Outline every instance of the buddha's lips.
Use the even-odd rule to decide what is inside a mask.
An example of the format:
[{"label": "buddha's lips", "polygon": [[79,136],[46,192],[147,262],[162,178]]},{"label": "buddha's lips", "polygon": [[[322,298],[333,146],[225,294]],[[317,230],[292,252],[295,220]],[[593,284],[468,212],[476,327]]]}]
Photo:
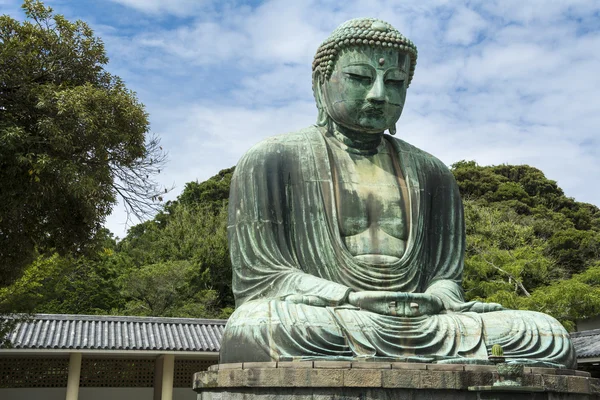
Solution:
[{"label": "buddha's lips", "polygon": [[380,117],[384,115],[384,109],[379,107],[367,106],[368,107],[364,107],[361,111],[369,116],[378,117]]}]

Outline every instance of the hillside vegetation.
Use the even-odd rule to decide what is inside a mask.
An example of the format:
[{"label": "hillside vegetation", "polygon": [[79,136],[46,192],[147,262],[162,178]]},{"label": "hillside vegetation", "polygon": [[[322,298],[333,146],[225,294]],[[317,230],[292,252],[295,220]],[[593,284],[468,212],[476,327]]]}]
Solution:
[{"label": "hillside vegetation", "polygon": [[[58,255],[39,257],[26,268],[22,276],[0,290],[0,312],[29,312],[132,315],[225,318],[232,312],[231,271],[226,235],[226,218],[227,200],[233,167],[201,183],[190,181],[176,201],[168,203],[154,219],[132,227],[125,238],[118,242],[106,231],[102,250],[93,256],[79,257]],[[547,179],[540,170],[526,165],[479,166],[475,162],[463,161],[451,166],[463,196],[466,219],[467,243],[464,277],[465,298],[501,303],[509,308],[533,310],[551,314],[572,330],[576,319],[597,315],[600,311],[600,210],[596,206],[579,202],[567,197],[554,181]]]}]

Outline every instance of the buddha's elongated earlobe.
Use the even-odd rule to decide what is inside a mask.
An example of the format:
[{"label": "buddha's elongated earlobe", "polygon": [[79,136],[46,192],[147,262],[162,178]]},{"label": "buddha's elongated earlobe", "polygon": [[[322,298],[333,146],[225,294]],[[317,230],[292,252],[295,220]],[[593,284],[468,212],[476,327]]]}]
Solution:
[{"label": "buddha's elongated earlobe", "polygon": [[314,95],[318,111],[317,122],[316,121],[317,126],[324,127],[329,125],[330,119],[326,111],[322,101],[321,84],[321,79],[320,68],[313,73],[313,95]]},{"label": "buddha's elongated earlobe", "polygon": [[391,127],[390,126],[388,130],[390,134],[391,135],[395,135],[397,133],[397,129],[395,124],[394,123]]},{"label": "buddha's elongated earlobe", "polygon": [[327,121],[326,122],[327,129],[327,132],[332,133],[333,133],[334,129],[334,127],[332,119],[331,119],[328,114],[326,117]]},{"label": "buddha's elongated earlobe", "polygon": [[318,110],[317,125],[321,127],[324,127],[328,125],[329,117],[325,111],[322,107],[319,107]]}]

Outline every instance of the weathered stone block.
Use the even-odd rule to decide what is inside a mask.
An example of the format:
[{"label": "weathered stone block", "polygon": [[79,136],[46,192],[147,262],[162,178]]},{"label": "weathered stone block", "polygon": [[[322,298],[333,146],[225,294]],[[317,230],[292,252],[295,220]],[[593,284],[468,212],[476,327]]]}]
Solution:
[{"label": "weathered stone block", "polygon": [[280,377],[280,381],[283,386],[300,387],[311,387],[310,374],[311,369],[305,368],[279,368]]},{"label": "weathered stone block", "polygon": [[397,362],[390,364],[392,365],[392,369],[409,370],[426,370],[427,364],[421,363],[410,363]]},{"label": "weathered stone block", "polygon": [[463,383],[466,387],[473,386],[489,386],[493,384],[493,371],[465,371],[464,380],[463,378]]},{"label": "weathered stone block", "polygon": [[547,388],[552,391],[561,392],[567,392],[568,390],[567,376],[555,375],[547,375],[543,374],[542,377],[543,385]]},{"label": "weathered stone block", "polygon": [[464,366],[465,373],[463,377],[463,385],[467,387],[472,386],[487,386],[493,384],[493,375],[496,371],[496,365],[470,365],[468,364]]},{"label": "weathered stone block", "polygon": [[522,385],[525,386],[539,387],[543,385],[543,382],[542,375],[538,374],[529,373],[525,373],[523,376],[522,381]]},{"label": "weathered stone block", "polygon": [[462,364],[427,364],[426,367],[427,370],[438,371],[464,371],[466,367]]},{"label": "weathered stone block", "polygon": [[352,362],[351,364],[351,368],[356,369],[391,369],[391,363],[381,362]]},{"label": "weathered stone block", "polygon": [[224,364],[219,364],[219,370],[230,369],[242,369],[243,367],[243,363],[226,363]]},{"label": "weathered stone block", "polygon": [[205,372],[196,373],[194,376],[194,388],[212,388],[218,386],[218,372],[210,371],[203,371]]},{"label": "weathered stone block", "polygon": [[420,387],[420,374],[417,370],[400,369],[398,370],[392,370],[390,371],[384,370],[382,374],[382,386],[385,388],[406,388],[411,389]]},{"label": "weathered stone block", "polygon": [[315,387],[343,387],[343,374],[344,370],[336,369],[320,369],[318,370],[314,369],[310,371],[310,386]]},{"label": "weathered stone block", "polygon": [[344,386],[349,387],[382,387],[382,370],[378,369],[352,369],[350,370],[345,370],[343,380]]},{"label": "weathered stone block", "polygon": [[589,378],[590,390],[592,394],[596,395],[595,399],[600,398],[600,379],[594,378]]},{"label": "weathered stone block", "polygon": [[325,369],[347,369],[351,368],[352,363],[351,362],[339,361],[314,361],[314,368]]},{"label": "weathered stone block", "polygon": [[277,362],[244,362],[243,365],[243,369],[254,369],[258,368],[259,369],[276,368],[277,366]]},{"label": "weathered stone block", "polygon": [[449,371],[421,371],[421,377],[420,388],[428,389],[432,388],[443,389],[458,389],[461,387],[457,384],[456,373]]},{"label": "weathered stone block", "polygon": [[497,370],[495,365],[473,365],[467,364],[463,366],[465,371],[486,372],[496,372]]},{"label": "weathered stone block", "polygon": [[313,362],[311,361],[287,361],[283,362],[277,362],[277,368],[313,368]]},{"label": "weathered stone block", "polygon": [[[536,367],[532,367],[531,369],[531,373],[537,374],[550,375],[556,375],[556,371],[558,371],[554,368],[546,368]],[[524,370],[525,374],[527,372],[526,369],[528,368],[525,368]]]},{"label": "weathered stone block", "polygon": [[278,387],[282,386],[280,376],[280,370],[273,368],[264,369],[262,368],[252,368],[245,370],[246,378],[245,382],[246,386],[251,387]]},{"label": "weathered stone block", "polygon": [[584,377],[572,376],[568,376],[567,381],[568,391],[572,393],[590,393],[590,385],[589,378]]},{"label": "weathered stone block", "polygon": [[239,369],[220,369],[218,373],[218,385],[221,387],[241,387],[245,386],[246,371]]},{"label": "weathered stone block", "polygon": [[567,369],[556,369],[555,372],[556,375],[561,375],[574,376],[576,371],[575,370]]}]

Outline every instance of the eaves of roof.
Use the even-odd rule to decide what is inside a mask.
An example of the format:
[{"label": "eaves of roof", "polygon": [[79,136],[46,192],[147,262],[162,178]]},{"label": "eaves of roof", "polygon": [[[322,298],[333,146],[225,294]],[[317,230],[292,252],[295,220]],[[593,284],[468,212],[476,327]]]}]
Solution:
[{"label": "eaves of roof", "polygon": [[86,350],[122,351],[126,350],[184,352],[219,352],[226,320],[218,320],[183,318],[77,315],[57,314],[36,314],[18,323],[8,336],[12,349],[69,350],[77,349]]}]

